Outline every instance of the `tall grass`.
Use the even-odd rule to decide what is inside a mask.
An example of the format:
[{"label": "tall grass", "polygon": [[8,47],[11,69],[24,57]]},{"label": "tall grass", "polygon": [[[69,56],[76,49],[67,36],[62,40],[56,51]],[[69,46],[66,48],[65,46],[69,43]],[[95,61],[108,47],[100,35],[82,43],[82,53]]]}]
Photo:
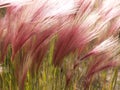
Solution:
[{"label": "tall grass", "polygon": [[12,0],[5,0],[0,2],[0,63],[0,90],[119,90],[120,88],[119,72],[120,60],[119,62],[120,54],[120,39],[119,35],[120,19],[120,0]]}]

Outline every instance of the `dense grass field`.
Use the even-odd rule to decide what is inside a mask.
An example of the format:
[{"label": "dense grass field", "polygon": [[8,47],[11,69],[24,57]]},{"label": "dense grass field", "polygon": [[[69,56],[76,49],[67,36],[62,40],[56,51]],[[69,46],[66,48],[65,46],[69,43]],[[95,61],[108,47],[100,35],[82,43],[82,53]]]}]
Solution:
[{"label": "dense grass field", "polygon": [[120,0],[1,0],[0,3],[0,90],[120,90]]}]

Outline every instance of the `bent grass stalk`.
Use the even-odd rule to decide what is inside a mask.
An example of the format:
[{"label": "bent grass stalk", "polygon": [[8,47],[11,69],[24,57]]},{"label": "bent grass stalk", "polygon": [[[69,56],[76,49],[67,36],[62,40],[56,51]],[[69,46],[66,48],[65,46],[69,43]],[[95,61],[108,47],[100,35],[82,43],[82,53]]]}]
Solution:
[{"label": "bent grass stalk", "polygon": [[117,83],[117,78],[119,78],[118,75],[118,71],[119,73],[118,68],[118,67],[114,69],[114,71],[111,81],[110,86],[110,90],[115,90],[115,87]]},{"label": "bent grass stalk", "polygon": [[[0,9],[0,58],[0,68],[2,68],[2,72],[0,72],[0,90],[80,90],[117,90],[119,77],[119,70],[118,66],[120,65],[119,60],[119,52],[120,50],[118,34],[120,31],[119,29],[120,25],[119,20],[120,22],[120,5],[119,7],[120,1],[118,0],[76,0],[69,0],[69,2],[66,0],[27,0],[29,1],[21,0],[17,0],[15,1],[9,0],[5,3],[4,0],[0,2],[0,8],[6,7],[4,9]],[[106,81],[109,76],[108,70],[114,72],[111,80]],[[77,57],[77,59],[82,58],[77,63],[77,65],[73,65]],[[71,75],[65,75],[69,71]],[[114,58],[118,60],[119,61],[114,61]],[[89,53],[92,48],[92,53]],[[87,82],[86,87],[84,84]],[[93,41],[95,42],[93,45]]]}]

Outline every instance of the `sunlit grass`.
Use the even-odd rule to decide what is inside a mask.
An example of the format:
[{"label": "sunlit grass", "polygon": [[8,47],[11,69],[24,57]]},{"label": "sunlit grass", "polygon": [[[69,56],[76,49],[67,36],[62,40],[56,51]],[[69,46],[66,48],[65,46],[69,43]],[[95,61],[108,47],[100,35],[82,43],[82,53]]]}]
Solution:
[{"label": "sunlit grass", "polygon": [[69,4],[66,0],[61,0],[61,2],[58,0],[35,0],[24,2],[24,0],[20,3],[20,2],[8,0],[7,2],[0,3],[0,65],[0,90],[120,90],[120,54],[120,37],[119,33],[120,23],[120,19],[119,15],[120,7],[119,8],[120,1],[115,0],[87,0],[69,0]]}]

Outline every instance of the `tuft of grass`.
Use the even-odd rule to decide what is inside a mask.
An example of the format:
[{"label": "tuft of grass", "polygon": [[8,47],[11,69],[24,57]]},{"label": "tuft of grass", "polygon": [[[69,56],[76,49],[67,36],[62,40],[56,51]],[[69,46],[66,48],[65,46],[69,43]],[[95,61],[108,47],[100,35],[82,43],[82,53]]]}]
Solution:
[{"label": "tuft of grass", "polygon": [[0,2],[0,90],[120,90],[119,72],[120,60],[119,62],[120,54],[120,37],[119,33],[120,23],[120,1],[118,0],[56,0],[27,0],[29,1],[21,0],[14,0],[16,1],[8,0],[5,3],[4,0]]}]

